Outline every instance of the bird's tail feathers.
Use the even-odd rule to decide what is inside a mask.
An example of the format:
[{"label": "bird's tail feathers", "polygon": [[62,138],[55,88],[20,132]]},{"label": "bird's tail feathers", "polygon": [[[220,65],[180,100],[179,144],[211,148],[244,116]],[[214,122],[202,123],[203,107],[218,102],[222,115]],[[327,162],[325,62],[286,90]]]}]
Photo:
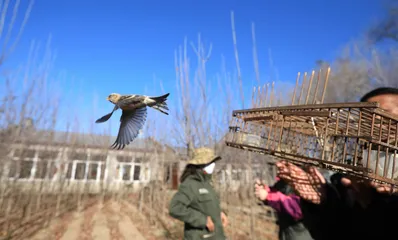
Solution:
[{"label": "bird's tail feathers", "polygon": [[168,93],[161,96],[155,97],[149,97],[153,100],[154,100],[159,103],[162,103],[166,101],[168,96],[169,96],[170,93]]},{"label": "bird's tail feathers", "polygon": [[164,109],[165,110],[169,110],[169,109],[166,102],[162,102],[155,105],[157,106]]},{"label": "bird's tail feathers", "polygon": [[166,102],[167,98],[168,97],[170,93],[168,93],[161,96],[155,97],[149,97],[156,102],[156,104],[150,107],[157,110],[167,115],[170,115],[167,112],[169,109]]},{"label": "bird's tail feathers", "polygon": [[170,115],[165,111],[170,110],[166,107],[168,106],[163,106],[156,105],[152,106],[152,108],[157,110],[163,113],[163,114]]}]

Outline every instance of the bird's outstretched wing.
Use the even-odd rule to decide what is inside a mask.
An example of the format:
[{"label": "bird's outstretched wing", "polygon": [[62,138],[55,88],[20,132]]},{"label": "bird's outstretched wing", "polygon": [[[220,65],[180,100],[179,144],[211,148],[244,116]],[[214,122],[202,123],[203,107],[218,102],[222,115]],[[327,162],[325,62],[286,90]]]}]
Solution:
[{"label": "bird's outstretched wing", "polygon": [[118,108],[116,105],[113,110],[111,110],[113,111],[96,120],[95,123],[101,123],[105,122],[110,119],[111,115],[112,117],[113,112],[117,110]]},{"label": "bird's outstretched wing", "polygon": [[146,120],[147,114],[147,107],[143,107],[133,110],[123,110],[120,120],[120,126],[119,130],[118,135],[114,143],[111,147],[115,149],[116,147],[118,150],[122,149],[131,142],[138,136],[139,130],[141,130]]}]

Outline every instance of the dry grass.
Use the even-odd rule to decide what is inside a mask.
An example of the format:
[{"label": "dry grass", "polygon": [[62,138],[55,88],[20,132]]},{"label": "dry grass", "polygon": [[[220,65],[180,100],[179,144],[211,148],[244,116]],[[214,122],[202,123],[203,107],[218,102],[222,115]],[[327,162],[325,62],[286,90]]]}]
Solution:
[{"label": "dry grass", "polygon": [[[125,204],[131,218],[147,239],[182,239],[182,223],[169,217],[167,209],[169,201],[174,192],[170,190],[170,183],[163,182],[166,164],[188,158],[193,148],[204,146],[212,146],[224,159],[217,167],[214,183],[230,219],[230,226],[226,229],[229,239],[277,239],[277,229],[275,215],[272,210],[264,206],[258,206],[253,195],[253,180],[258,177],[271,184],[275,173],[271,166],[272,158],[229,148],[223,143],[223,137],[227,132],[232,110],[245,107],[290,104],[279,97],[283,94],[293,94],[293,89],[286,89],[283,93],[284,83],[273,78],[272,83],[266,83],[261,77],[258,59],[254,23],[252,27],[254,68],[257,85],[262,87],[253,91],[261,93],[262,99],[255,101],[245,94],[249,86],[244,86],[240,70],[237,36],[235,32],[234,15],[231,13],[232,40],[236,63],[236,74],[227,71],[224,65],[217,76],[209,76],[208,66],[212,61],[211,55],[212,45],[205,46],[199,35],[197,44],[188,44],[187,38],[175,54],[177,95],[175,104],[170,106],[172,113],[167,123],[149,119],[146,125],[145,135],[160,141],[163,148],[166,144],[173,147],[174,152],[166,155],[158,154],[150,162],[152,181],[137,193],[127,186],[116,192],[108,192],[112,186],[107,182],[101,182],[101,191],[94,196],[89,193],[90,184],[86,181],[81,181],[74,190],[66,192],[67,185],[66,176],[62,175],[52,182],[51,188],[42,181],[25,182],[7,179],[11,163],[15,162],[9,155],[12,151],[13,144],[19,143],[25,151],[20,151],[18,157],[25,157],[28,153],[27,148],[33,140],[44,137],[48,140],[44,148],[51,147],[54,136],[43,136],[42,132],[34,129],[44,129],[51,132],[60,120],[60,96],[54,93],[49,76],[53,59],[48,47],[41,61],[35,62],[39,58],[37,45],[33,44],[26,66],[5,75],[1,83],[5,90],[1,92],[0,113],[0,146],[2,183],[0,187],[0,239],[19,239],[30,236],[39,229],[47,226],[52,219],[61,217],[62,221],[70,220],[69,211],[81,211],[99,201],[104,202],[112,198]],[[332,66],[332,73],[329,90],[326,96],[326,102],[355,100],[366,91],[377,84],[392,85],[396,69],[396,52],[393,48],[389,53],[381,53],[375,48],[365,48],[356,43],[349,53],[343,52],[343,58],[331,63],[321,63],[318,67]],[[9,42],[14,39],[8,50],[0,54],[0,64],[4,62],[15,47],[20,35],[13,38],[1,35],[0,40]],[[88,210],[84,224],[85,229],[90,229],[93,212]],[[70,134],[69,146],[78,147],[83,145]],[[55,239],[59,238],[65,230],[61,224],[57,227]],[[101,142],[103,152],[108,153],[108,142]],[[212,89],[214,79],[217,80],[218,89]],[[31,6],[25,12],[24,19],[28,18]],[[64,163],[62,158],[57,160],[60,167]],[[110,221],[109,226],[114,229],[115,222]],[[307,86],[315,88],[308,80]],[[231,170],[241,170],[241,175]],[[121,237],[115,230],[114,237]],[[226,172],[222,182],[222,171]],[[20,170],[24,170],[24,166],[20,164]],[[108,166],[111,171],[114,166]],[[372,72],[368,71],[370,65]],[[81,239],[88,237],[82,235]],[[73,150],[68,154],[74,154]]]},{"label": "dry grass", "polygon": [[[168,210],[163,203],[169,201],[175,192],[167,189],[161,190],[157,188],[154,194],[147,193],[142,192],[145,204],[137,204],[141,196],[137,195],[131,195],[125,199],[123,204],[129,204],[137,206],[137,212],[133,212],[129,214],[134,222],[136,223],[139,230],[149,239],[181,239],[183,236],[183,223],[168,216]],[[275,219],[270,209],[264,206],[256,206],[255,209],[254,223],[251,222],[250,205],[247,207],[241,206],[242,198],[233,198],[237,194],[230,194],[229,199],[232,204],[224,205],[230,220],[230,226],[226,228],[226,233],[230,239],[277,239],[277,227],[275,223]],[[150,199],[154,195],[160,195],[163,199]]]},{"label": "dry grass", "polygon": [[[38,230],[47,226],[52,219],[59,217],[65,217],[68,212],[85,209],[100,199],[83,191],[74,191],[64,192],[65,178],[61,178],[51,183],[39,180],[30,182],[9,178],[10,173],[18,172],[26,176],[31,167],[27,162],[14,160],[11,155],[14,151],[16,144],[20,146],[20,151],[13,156],[21,159],[32,157],[29,148],[34,141],[44,138],[48,141],[41,146],[45,149],[51,145],[53,139],[51,134],[59,120],[59,103],[60,97],[55,90],[54,82],[51,77],[51,73],[54,57],[51,53],[50,40],[42,53],[40,44],[33,42],[25,63],[20,67],[8,71],[1,76],[0,121],[0,172],[1,176],[0,193],[0,239],[20,239],[29,238]],[[2,66],[17,46],[18,42],[21,37],[33,6],[33,1],[29,1],[27,9],[20,9],[20,0],[14,1],[5,0],[0,7],[1,14],[7,16],[5,20],[0,27],[0,41],[4,46],[0,55],[0,66]],[[22,22],[21,26],[16,26],[14,22]],[[35,174],[40,176],[40,168]],[[58,232],[65,231],[61,227]],[[18,17],[22,21],[15,21]],[[49,158],[56,159],[54,155]],[[68,143],[73,146],[73,141]],[[17,32],[16,36],[11,34]]]}]

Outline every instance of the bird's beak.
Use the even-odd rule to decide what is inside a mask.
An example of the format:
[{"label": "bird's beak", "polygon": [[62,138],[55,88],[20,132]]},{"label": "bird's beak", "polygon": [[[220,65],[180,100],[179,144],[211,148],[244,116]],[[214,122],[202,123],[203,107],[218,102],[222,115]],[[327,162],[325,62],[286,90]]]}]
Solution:
[{"label": "bird's beak", "polygon": [[109,101],[109,97],[108,97],[105,99]]}]

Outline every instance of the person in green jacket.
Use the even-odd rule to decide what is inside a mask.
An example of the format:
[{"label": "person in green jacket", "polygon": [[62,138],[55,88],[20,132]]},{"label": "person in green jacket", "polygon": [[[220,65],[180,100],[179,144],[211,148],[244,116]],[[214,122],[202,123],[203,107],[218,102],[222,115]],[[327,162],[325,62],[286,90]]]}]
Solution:
[{"label": "person in green jacket", "polygon": [[219,198],[211,183],[212,174],[214,170],[215,163],[222,158],[216,155],[212,149],[206,148],[199,148],[194,151],[194,157],[187,164],[180,178],[181,183],[177,192],[173,197],[170,203],[169,210],[170,216],[184,222],[184,240],[197,240],[201,239],[216,240],[225,240],[226,238],[224,231],[224,227],[228,224],[228,220],[226,214],[221,210]]}]

